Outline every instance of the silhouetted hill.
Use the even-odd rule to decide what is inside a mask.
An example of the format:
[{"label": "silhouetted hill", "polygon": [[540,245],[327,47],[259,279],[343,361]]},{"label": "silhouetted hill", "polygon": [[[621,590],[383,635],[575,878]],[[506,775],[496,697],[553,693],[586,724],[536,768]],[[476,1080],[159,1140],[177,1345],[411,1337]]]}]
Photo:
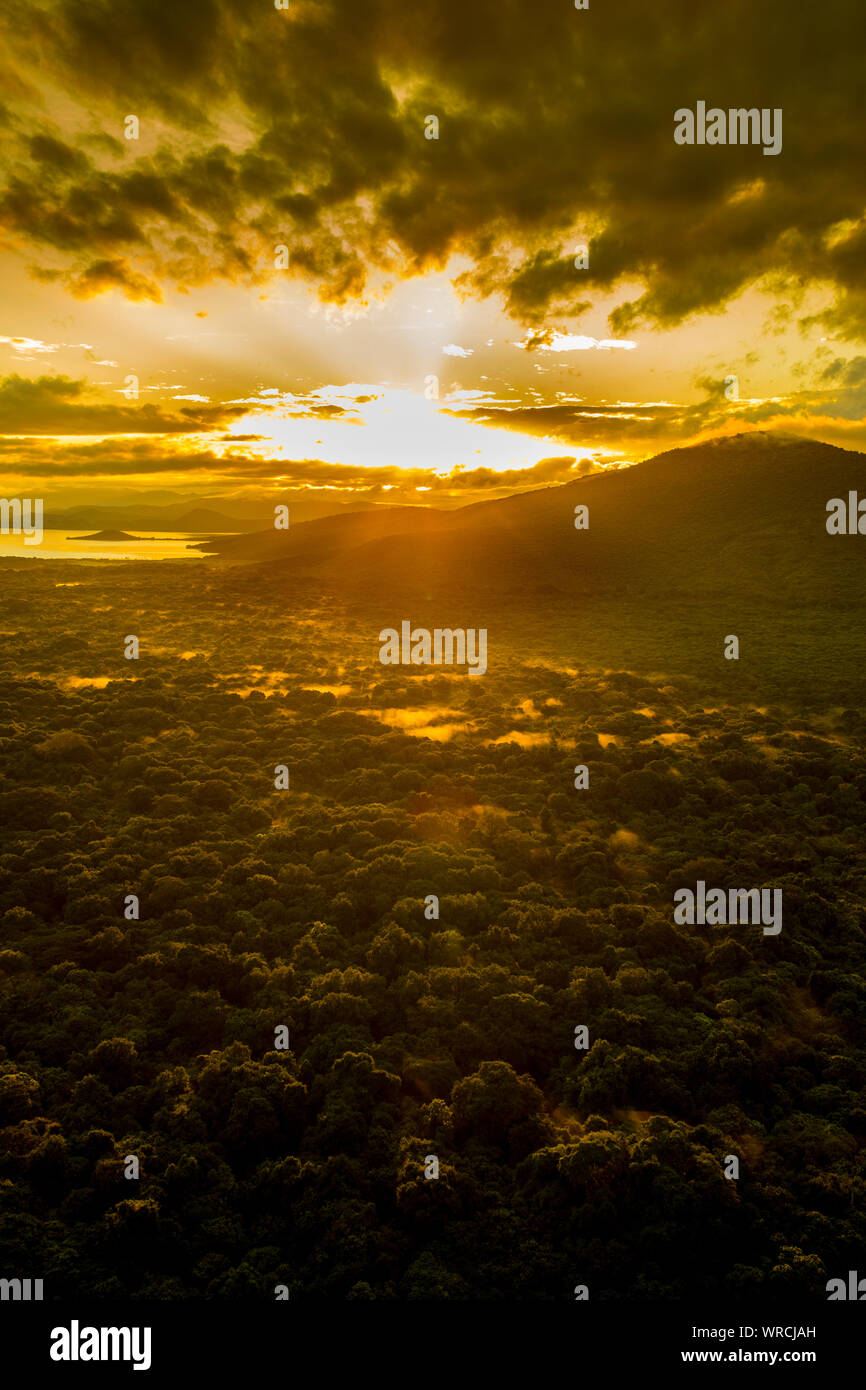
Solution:
[{"label": "silhouetted hill", "polygon": [[335,515],[291,526],[286,532],[273,527],[240,537],[231,537],[200,544],[198,548],[226,563],[237,565],[253,563],[294,563],[311,572],[333,564],[335,573],[341,571],[348,557],[367,547],[390,546],[395,537],[402,536],[410,543],[425,535],[440,536],[447,532],[453,521],[454,514],[423,507],[394,507]]},{"label": "silhouetted hill", "polygon": [[71,536],[67,539],[81,541],[118,542],[139,541],[153,539],[152,537],[136,536],[117,529],[105,529],[95,533],[81,536]]},{"label": "silhouetted hill", "polygon": [[223,533],[256,531],[272,525],[275,502],[288,504],[292,523],[299,523],[335,514],[350,514],[375,508],[374,504],[362,502],[341,502],[328,490],[307,490],[281,493],[279,497],[263,499],[237,499],[222,497],[199,499],[184,497],[174,502],[158,505],[133,501],[104,505],[85,503],[69,508],[46,512],[44,526],[56,529],[124,529],[175,532]]},{"label": "silhouetted hill", "polygon": [[[359,595],[423,594],[427,599],[464,590],[480,596],[573,598],[587,594],[632,598],[738,594],[750,600],[783,599],[792,603],[860,603],[866,595],[866,538],[827,534],[827,500],[866,489],[866,456],[820,443],[764,434],[749,434],[666,452],[630,468],[597,474],[560,486],[443,513],[421,508],[394,508],[292,526],[291,531],[220,540],[203,547],[224,563],[273,562]],[[576,506],[588,507],[589,529],[574,529]]]}]

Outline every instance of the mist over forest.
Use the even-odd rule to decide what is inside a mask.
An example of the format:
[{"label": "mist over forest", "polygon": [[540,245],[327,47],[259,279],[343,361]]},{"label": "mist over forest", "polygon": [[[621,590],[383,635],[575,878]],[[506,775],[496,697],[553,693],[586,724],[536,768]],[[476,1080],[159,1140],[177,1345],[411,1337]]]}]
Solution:
[{"label": "mist over forest", "polygon": [[[709,564],[706,594],[641,594],[635,585],[575,603],[563,571],[543,589],[520,580],[538,507],[577,551],[571,487],[508,502],[509,534],[487,527],[487,585],[479,595],[458,568],[420,568],[394,593],[377,576],[403,540],[366,545],[353,596],[333,571],[295,532],[302,558],[256,564],[9,561],[3,562],[2,776],[0,1158],[4,1199],[0,1263],[9,1276],[38,1266],[58,1296],[269,1300],[282,1285],[293,1299],[564,1299],[581,1283],[600,1299],[819,1299],[828,1279],[855,1266],[863,1242],[864,1006],[861,974],[866,770],[859,607],[828,607],[812,557],[837,544],[813,510],[802,525],[822,533],[811,548],[788,531],[797,588],[776,586],[766,551],[767,597],[742,605],[738,571]],[[381,665],[379,628],[402,619],[488,627],[488,671]],[[785,919],[777,936],[756,925],[677,925],[672,895],[700,882],[724,889],[782,889]],[[614,474],[588,487],[593,525],[622,479]],[[751,489],[766,493],[775,460],[752,456]],[[859,586],[862,571],[841,557],[838,580]],[[740,660],[724,660],[724,638],[740,631]],[[637,574],[646,558],[636,535],[625,549]],[[724,495],[729,481],[720,461],[707,486]],[[126,634],[139,634],[139,658],[124,659]],[[739,1157],[739,1180],[725,1180],[727,1156]],[[136,1185],[124,1178],[130,1154],[141,1164]],[[721,505],[705,513],[719,534]]]}]

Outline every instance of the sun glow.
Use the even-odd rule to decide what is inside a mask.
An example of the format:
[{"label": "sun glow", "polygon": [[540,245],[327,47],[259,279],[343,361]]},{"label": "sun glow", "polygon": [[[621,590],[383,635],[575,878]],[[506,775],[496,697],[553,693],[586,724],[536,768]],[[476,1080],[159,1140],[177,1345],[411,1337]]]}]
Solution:
[{"label": "sun glow", "polygon": [[[278,458],[280,454],[366,468],[389,466],[426,470],[446,475],[455,469],[485,467],[498,471],[531,465],[563,447],[554,435],[533,436],[475,421],[456,413],[462,406],[501,403],[478,391],[469,402],[464,392],[436,401],[404,389],[367,387],[347,388],[325,387],[315,393],[316,400],[284,394],[272,405],[273,397],[232,424],[224,447],[231,447],[230,435],[260,435],[264,438],[244,447],[261,458]],[[325,414],[336,407],[342,414]]]}]

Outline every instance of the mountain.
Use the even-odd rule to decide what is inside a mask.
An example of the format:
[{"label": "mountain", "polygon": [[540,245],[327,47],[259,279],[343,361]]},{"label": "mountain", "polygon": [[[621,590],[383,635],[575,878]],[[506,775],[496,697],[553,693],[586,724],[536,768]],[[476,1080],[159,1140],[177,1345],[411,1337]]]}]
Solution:
[{"label": "mountain", "polygon": [[234,565],[254,563],[295,563],[316,569],[330,564],[341,565],[344,559],[360,547],[389,542],[395,535],[409,539],[427,534],[440,536],[449,530],[455,514],[442,512],[430,508],[393,506],[368,511],[347,513],[291,525],[288,530],[277,530],[273,527],[240,537],[227,537],[199,544],[196,548],[213,555],[222,562]]},{"label": "mountain", "polygon": [[66,539],[80,541],[120,542],[154,540],[154,537],[137,536],[131,535],[124,531],[115,529],[105,529],[95,533],[82,536],[71,536]]},{"label": "mountain", "polygon": [[155,531],[213,533],[253,532],[271,524],[276,502],[288,505],[293,523],[299,523],[335,514],[348,514],[377,509],[375,504],[355,501],[347,503],[336,500],[330,489],[286,491],[273,498],[251,499],[181,497],[171,502],[158,505],[136,499],[110,505],[84,503],[46,513],[43,524],[50,529],[123,529]]},{"label": "mountain", "polygon": [[192,507],[186,499],[182,504],[174,503],[161,506],[133,503],[108,506],[86,504],[47,513],[43,524],[48,528],[66,530],[87,528],[108,529],[124,529],[175,532],[223,533],[255,529],[263,524],[263,515],[242,517],[226,515],[212,508]]},{"label": "mountain", "polygon": [[[736,593],[749,598],[835,604],[861,603],[866,595],[866,537],[827,534],[827,502],[856,490],[866,497],[866,455],[816,442],[754,432],[665,452],[627,469],[593,474],[566,484],[446,512],[398,507],[293,525],[288,532],[265,531],[251,536],[222,539],[200,547],[223,564],[269,564],[359,595],[423,594],[427,598],[463,591],[477,595],[574,600],[577,596],[669,597]],[[575,507],[588,508],[588,529],[575,529]]]},{"label": "mountain", "polygon": [[229,533],[240,530],[255,529],[261,525],[261,520],[249,518],[242,525],[238,519],[227,516],[212,508],[204,507],[197,507],[183,512],[172,519],[172,529],[192,533],[216,532]]}]

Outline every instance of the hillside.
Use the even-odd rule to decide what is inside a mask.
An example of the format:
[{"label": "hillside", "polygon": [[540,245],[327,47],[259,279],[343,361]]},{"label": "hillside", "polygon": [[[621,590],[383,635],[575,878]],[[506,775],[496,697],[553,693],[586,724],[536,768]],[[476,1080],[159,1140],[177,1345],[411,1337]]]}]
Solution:
[{"label": "hillside", "polygon": [[[444,513],[422,509],[395,508],[299,524],[286,533],[267,532],[220,540],[200,547],[224,564],[273,563],[369,597],[418,592],[427,597],[463,591],[492,596],[673,596],[743,594],[752,600],[788,598],[801,602],[862,602],[865,570],[858,537],[827,535],[827,500],[866,488],[866,456],[820,443],[751,434],[666,452],[630,468],[592,475],[567,484]],[[575,506],[588,507],[588,529],[574,529]]]},{"label": "hillside", "polygon": [[[863,964],[866,777],[859,614],[822,609],[813,648],[798,652],[774,612],[767,643],[743,629],[743,660],[721,659],[721,623],[709,600],[680,605],[689,622],[654,622],[644,601],[492,606],[434,604],[434,620],[490,619],[490,666],[482,679],[380,664],[377,621],[359,598],[349,617],[298,578],[298,566],[19,560],[4,570],[0,894],[3,994],[0,1016],[0,1176],[9,1209],[0,1229],[3,1278],[43,1274],[52,1299],[131,1306],[209,1299],[252,1310],[290,1284],[292,1301],[503,1300],[569,1306],[578,1277],[590,1286],[595,1307],[700,1297],[708,1307],[774,1308],[773,1325],[805,1299],[808,1326],[831,1278],[859,1268],[866,1235]],[[685,925],[672,916],[673,893],[701,882],[784,892],[784,927]],[[142,651],[134,673],[122,652],[129,614],[141,615]],[[124,1176],[129,1154],[144,1156],[139,1186]],[[801,607],[787,621],[797,642],[808,636]],[[399,586],[387,598],[394,619],[407,614]],[[740,1156],[741,1181],[726,1181],[727,1156]],[[142,904],[139,918],[123,914],[126,889]],[[285,762],[291,785],[278,792],[272,773]],[[428,1154],[441,1164],[437,1182],[424,1177]]]},{"label": "hillside", "polygon": [[368,546],[389,548],[395,537],[404,537],[412,547],[426,536],[444,537],[453,526],[455,515],[421,507],[394,507],[334,515],[292,526],[287,532],[271,528],[253,534],[200,543],[197,548],[227,564],[242,565],[253,563],[291,563],[303,566],[305,571],[314,572],[334,566],[335,573],[342,569],[348,558]]}]

